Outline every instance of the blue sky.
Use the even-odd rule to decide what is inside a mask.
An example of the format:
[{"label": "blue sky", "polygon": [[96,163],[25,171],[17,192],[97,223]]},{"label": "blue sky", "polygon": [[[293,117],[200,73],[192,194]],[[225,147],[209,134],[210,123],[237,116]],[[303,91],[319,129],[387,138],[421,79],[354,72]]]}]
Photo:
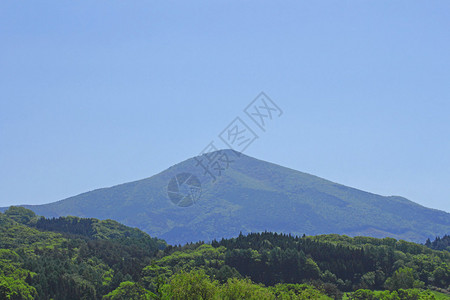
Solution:
[{"label": "blue sky", "polygon": [[48,203],[87,191],[148,177],[198,153],[226,127],[261,91],[265,91],[285,112],[245,151],[248,155],[317,175],[333,181],[382,195],[401,195],[428,207],[450,211],[450,1],[261,1],[84,1],[1,1],[0,10],[0,205]]}]

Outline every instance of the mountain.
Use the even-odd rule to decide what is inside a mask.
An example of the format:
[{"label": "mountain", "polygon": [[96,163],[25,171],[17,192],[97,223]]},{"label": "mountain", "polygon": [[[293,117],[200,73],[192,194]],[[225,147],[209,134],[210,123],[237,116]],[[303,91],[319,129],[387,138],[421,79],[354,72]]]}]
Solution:
[{"label": "mountain", "polygon": [[[385,197],[345,186],[308,174],[263,161],[229,150],[222,150],[186,160],[150,178],[92,191],[52,203],[41,205],[23,205],[39,214],[46,217],[71,216],[116,220],[128,226],[137,227],[151,235],[165,240],[170,244],[175,244],[201,240],[210,240],[231,237],[240,232],[246,233],[268,231],[310,235],[334,233],[352,236],[363,235],[381,238],[388,237],[423,243],[427,238],[432,238],[450,233],[450,213],[427,208],[401,197],[393,196]],[[215,155],[223,169],[215,181],[202,167]],[[217,169],[218,164],[214,164],[212,169]],[[183,193],[187,193],[188,197],[182,198]],[[179,194],[175,193],[179,187]]]}]

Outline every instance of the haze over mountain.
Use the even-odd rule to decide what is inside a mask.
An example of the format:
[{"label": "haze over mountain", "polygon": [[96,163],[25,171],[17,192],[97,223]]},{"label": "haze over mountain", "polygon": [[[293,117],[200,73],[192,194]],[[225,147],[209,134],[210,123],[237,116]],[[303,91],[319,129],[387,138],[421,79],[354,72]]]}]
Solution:
[{"label": "haze over mountain", "polygon": [[[222,150],[221,154],[229,158],[228,167],[214,181],[198,163],[199,158],[206,162],[206,156],[189,159],[173,166],[158,174],[145,179],[85,193],[56,202],[42,205],[23,205],[40,215],[48,217],[67,216],[89,217],[116,220],[128,226],[137,227],[155,237],[164,239],[170,244],[204,240],[209,240],[235,236],[240,233],[270,231],[311,235],[329,233],[345,234],[351,236],[362,235],[376,237],[390,237],[423,243],[428,238],[450,233],[450,213],[427,208],[401,197],[395,196],[385,197],[345,186],[308,174],[270,163],[228,150]],[[183,174],[192,174],[198,178],[198,182],[190,178],[192,185],[184,191],[192,194],[196,202],[188,207],[191,198],[178,199],[176,193],[170,193],[172,200],[168,197],[168,192],[176,190],[176,183],[188,178]],[[222,162],[222,167],[228,166]]]}]

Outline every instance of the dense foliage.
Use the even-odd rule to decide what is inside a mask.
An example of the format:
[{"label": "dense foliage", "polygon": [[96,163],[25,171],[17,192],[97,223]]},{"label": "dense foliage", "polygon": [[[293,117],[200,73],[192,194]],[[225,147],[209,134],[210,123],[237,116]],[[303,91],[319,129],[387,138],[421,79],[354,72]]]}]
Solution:
[{"label": "dense foliage", "polygon": [[444,235],[442,238],[438,237],[437,236],[433,242],[429,239],[428,238],[425,244],[428,247],[435,250],[443,250],[450,251],[450,235]]},{"label": "dense foliage", "polygon": [[[294,237],[287,235],[272,233],[256,233],[245,236],[241,235],[237,238],[211,243],[216,247],[222,246],[227,248],[226,262],[229,266],[234,267],[242,274],[250,276],[254,281],[270,284],[277,282],[296,282],[309,279],[316,279],[335,284],[342,290],[353,290],[360,287],[365,288],[378,289],[383,288],[389,278],[395,275],[395,272],[404,268],[410,270],[417,282],[412,283],[419,285],[430,285],[446,289],[450,283],[450,271],[449,267],[450,253],[433,251],[421,245],[403,241],[398,241],[392,238],[378,239],[367,237],[360,237],[350,238],[345,236],[329,235],[310,237]],[[412,288],[412,285],[402,288]]]},{"label": "dense foliage", "polygon": [[121,282],[129,280],[139,280],[142,268],[149,264],[156,253],[166,246],[165,242],[150,237],[140,230],[127,227],[111,220],[101,221],[94,219],[81,219],[73,217],[54,219],[45,219],[36,217],[31,211],[18,207],[12,207],[0,216],[0,262],[1,266],[0,295],[5,295],[1,299],[98,299],[118,287]]},{"label": "dense foliage", "polygon": [[12,207],[0,216],[0,299],[331,299],[435,299],[436,290],[447,293],[450,285],[450,252],[433,250],[426,246],[388,238],[383,239],[329,235],[300,237],[267,232],[243,235],[206,244],[202,242],[187,244],[183,246],[167,246],[164,241],[152,238],[140,230],[127,227],[111,220],[83,219],[75,217],[66,217],[47,219],[36,216],[32,211],[18,207]]}]

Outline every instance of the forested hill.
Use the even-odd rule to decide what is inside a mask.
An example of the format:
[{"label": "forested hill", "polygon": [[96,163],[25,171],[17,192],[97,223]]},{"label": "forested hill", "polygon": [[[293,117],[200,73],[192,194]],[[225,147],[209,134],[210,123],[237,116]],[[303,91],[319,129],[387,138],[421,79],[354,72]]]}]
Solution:
[{"label": "forested hill", "polygon": [[111,220],[84,219],[73,217],[46,219],[35,215],[32,211],[18,207],[11,207],[4,214],[0,213],[0,299],[251,299],[340,299],[344,296],[350,299],[431,299],[447,297],[450,280],[450,252],[433,250],[423,245],[388,238],[382,239],[333,235],[299,237],[268,232],[243,235],[206,244],[202,242],[187,244],[183,246],[172,246],[137,229],[130,228]]},{"label": "forested hill", "polygon": [[[164,239],[169,243],[182,243],[201,240],[210,241],[224,237],[234,237],[240,230],[244,233],[267,231],[289,233],[298,235],[339,234],[354,236],[362,235],[381,238],[388,237],[422,243],[427,239],[450,233],[450,213],[427,208],[401,197],[393,196],[387,197],[359,190],[332,182],[321,178],[257,159],[228,150],[208,154],[208,157],[215,156],[230,162],[226,164],[214,180],[199,165],[198,161],[207,161],[206,157],[195,157],[177,164],[160,173],[149,178],[112,187],[95,190],[49,204],[32,206],[24,206],[45,217],[56,217],[69,215],[87,218],[112,219],[131,227],[136,227],[151,235]],[[177,206],[168,198],[168,183],[180,174],[191,174],[197,177],[201,184],[200,198],[196,199],[195,204],[190,206]]]}]

